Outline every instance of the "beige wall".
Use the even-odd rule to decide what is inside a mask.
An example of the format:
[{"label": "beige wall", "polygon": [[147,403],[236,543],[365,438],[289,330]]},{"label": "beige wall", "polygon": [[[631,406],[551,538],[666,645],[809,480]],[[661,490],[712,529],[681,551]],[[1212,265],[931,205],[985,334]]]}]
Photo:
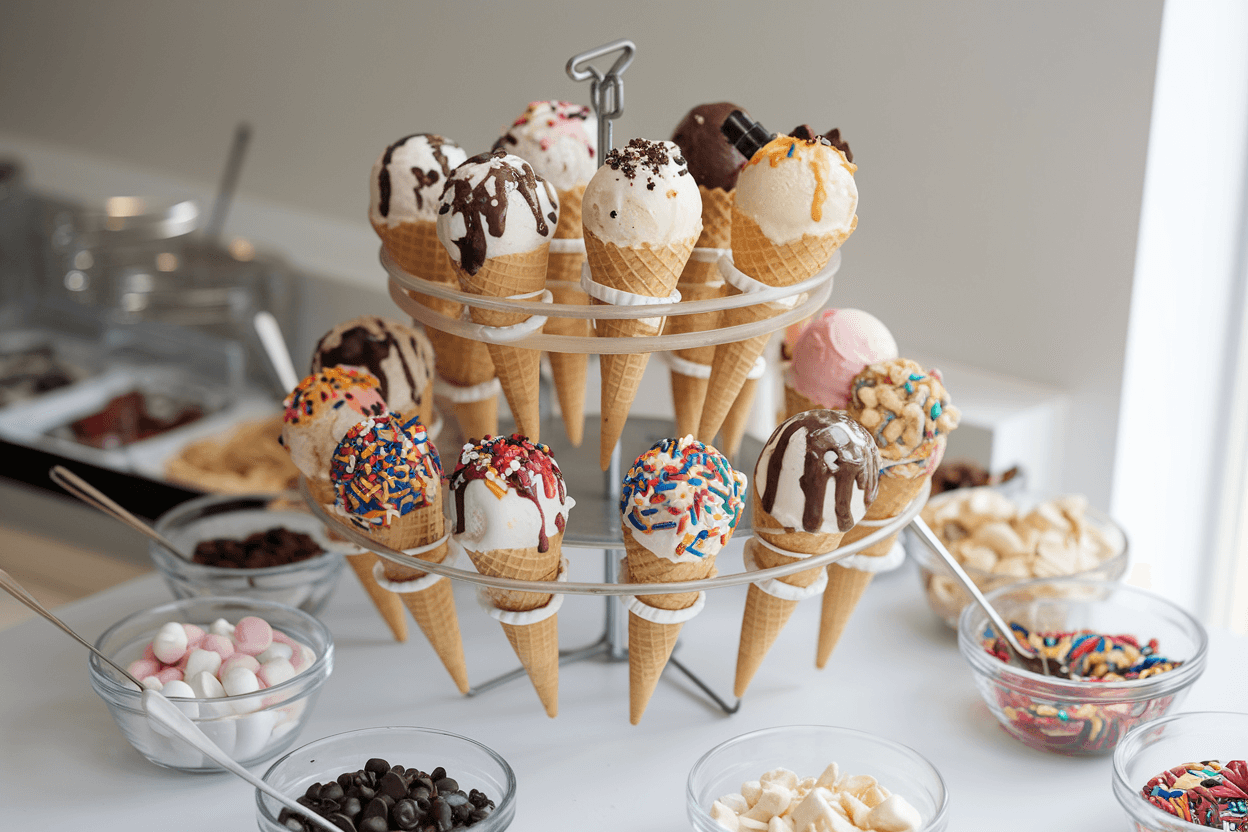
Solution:
[{"label": "beige wall", "polygon": [[7,4],[0,32],[0,131],[205,181],[214,181],[235,122],[248,118],[256,129],[243,192],[365,226],[367,168],[384,144],[410,131],[442,131],[473,151],[484,149],[529,99],[557,96],[586,101],[589,90],[566,79],[562,67],[571,53],[626,35],[638,43],[638,58],[626,77],[626,114],[617,124],[617,141],[636,135],[665,137],[689,105],[726,98],[744,105],[774,131],[802,122],[842,129],[854,148],[861,196],[859,229],[847,247],[834,301],[871,310],[892,327],[903,347],[1060,387],[1072,393],[1072,429],[1064,462],[1066,483],[1108,505],[1112,454],[1161,10],[1161,1],[1012,3],[984,2],[631,3],[491,2],[420,3],[174,2],[29,0]]}]

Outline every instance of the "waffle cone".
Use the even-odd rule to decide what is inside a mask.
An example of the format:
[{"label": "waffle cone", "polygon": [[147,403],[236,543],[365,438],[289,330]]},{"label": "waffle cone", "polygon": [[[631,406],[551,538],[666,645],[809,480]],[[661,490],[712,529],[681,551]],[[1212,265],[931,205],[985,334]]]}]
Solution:
[{"label": "waffle cone", "polygon": [[822,407],[790,385],[785,384],[785,418],[786,420],[800,413],[816,409],[822,409]]},{"label": "waffle cone", "polygon": [[559,190],[557,194],[559,203],[559,218],[554,235],[555,238],[566,239],[582,237],[582,204],[585,185],[580,185],[568,190]]},{"label": "waffle cone", "polygon": [[[687,262],[677,284],[682,296],[682,301],[692,301],[712,299],[722,297],[726,294],[726,286],[723,282],[716,263],[697,260],[691,257]],[[722,312],[713,311],[682,315],[674,315],[667,319],[665,334],[681,334],[691,332],[708,332],[718,327]],[[699,364],[710,365],[714,355],[715,345],[677,350],[673,352],[679,357]]]},{"label": "waffle cone", "polygon": [[728,458],[735,460],[741,445],[746,429],[757,389],[758,379],[747,378],[727,414],[721,427],[722,440],[719,446]]},{"label": "waffle cone", "polygon": [[[638,725],[674,647],[683,623],[659,624],[645,620],[629,612],[630,722]],[[678,562],[656,556],[639,543],[626,528],[623,534],[626,547],[626,564],[628,583],[672,582],[701,579],[715,575],[714,556],[690,563]],[[661,609],[684,609],[696,603],[698,592],[637,596],[642,603]]]},{"label": "waffle cone", "polygon": [[408,633],[406,618],[403,612],[403,602],[398,595],[382,588],[376,581],[373,575],[374,565],[379,558],[374,552],[362,552],[357,554],[349,554],[345,556],[346,560],[392,633],[397,642],[406,642]]},{"label": "waffle cone", "polygon": [[[557,713],[558,668],[557,614],[530,625],[502,625],[508,639],[527,673],[548,715],[554,717]],[[466,551],[481,574],[525,580],[556,581],[561,559],[562,531],[551,538],[546,552],[539,552],[536,546],[519,549],[490,550],[483,552]],[[498,609],[513,611],[527,611],[545,606],[552,598],[552,594],[485,588]]]},{"label": "waffle cone", "polygon": [[[588,355],[584,353],[553,353],[548,353],[564,426],[569,439],[574,447],[579,447],[583,441],[585,396],[588,374]],[[549,280],[578,281],[584,255],[551,254],[548,284],[554,303],[589,305],[589,296],[578,288],[552,285]],[[561,318],[550,316],[543,331],[552,334],[591,337],[593,333],[589,320],[582,318]],[[558,276],[565,266],[559,261],[571,261],[572,266],[568,266],[566,276]]]},{"label": "waffle cone", "polygon": [[721,188],[709,189],[699,184],[698,188],[702,199],[702,218],[703,228],[696,245],[705,248],[729,248],[732,234],[732,211],[735,195],[735,189],[727,191]]},{"label": "waffle cone", "polygon": [[[732,212],[732,248],[735,266],[743,273],[770,286],[791,286],[810,278],[826,266],[833,252],[849,235],[804,236],[793,243],[778,246],[769,240],[755,221],[746,216],[734,205]],[[743,341],[718,345],[716,349],[708,395],[698,433],[699,440],[710,442],[719,431],[757,358],[763,353],[771,335],[760,335]],[[783,310],[776,304],[756,304],[748,307],[725,310],[721,315],[720,327],[745,324],[773,317]]]},{"label": "waffle cone", "polygon": [[744,214],[734,205],[732,209],[732,228],[731,245],[735,265],[743,273],[770,286],[791,286],[808,279],[826,266],[832,255],[856,228],[857,220],[855,216],[848,234],[806,235],[794,242],[778,245],[770,241],[755,221]]},{"label": "waffle cone", "polygon": [[327,507],[334,505],[336,501],[336,494],[331,481],[327,475],[320,477],[305,477],[313,500],[318,504]]},{"label": "waffle cone", "polygon": [[[426,333],[434,348],[436,374],[452,386],[469,387],[484,383],[495,377],[495,369],[486,344],[442,331],[426,325]],[[483,400],[468,402],[452,402],[452,408],[464,436],[474,438],[498,434],[497,399],[496,395]],[[431,298],[436,303],[427,305],[456,320],[462,312],[462,304]]]},{"label": "waffle cone", "polygon": [[[828,567],[828,588],[824,594],[816,661],[818,669],[824,667],[843,633],[849,619],[871,580],[872,573],[833,564]],[[897,516],[909,505],[930,479],[930,475],[913,478],[880,475],[878,496],[867,509],[864,519],[872,521],[886,520]],[[898,536],[894,534],[858,553],[870,557],[881,557],[888,554]],[[859,523],[846,534],[843,544],[848,545],[862,539],[875,531],[876,527]]]},{"label": "waffle cone", "polygon": [[[487,345],[495,370],[516,422],[518,431],[536,442],[540,437],[539,387],[540,383],[540,351],[493,343]],[[457,268],[461,288],[469,293],[498,298],[530,294],[542,290],[546,282],[549,242],[529,252],[488,258],[475,275]],[[474,322],[490,326],[509,326],[527,321],[530,316],[525,314],[472,308],[469,316]]]},{"label": "waffle cone", "polygon": [[527,673],[548,716],[554,719],[558,712],[559,653],[557,613],[536,623],[525,626],[502,624],[503,629],[516,654]]},{"label": "waffle cone", "polygon": [[[603,241],[586,229],[584,233],[589,265],[595,281],[610,288],[650,297],[666,297],[672,294],[695,242],[695,237],[672,245],[656,247],[647,245],[625,248]],[[612,452],[618,441],[649,357],[648,353],[601,355],[600,362],[602,377],[600,459],[602,470],[607,470]],[[600,320],[595,323],[595,332],[601,337],[633,337],[656,335],[662,330],[663,318],[657,317],[648,319]]]},{"label": "waffle cone", "polygon": [[[407,608],[439,657],[461,693],[466,693],[469,687],[460,631],[450,580],[440,580],[428,588],[418,592],[395,594]],[[446,532],[440,490],[434,502],[393,520],[388,527],[375,527],[369,534],[370,538],[396,549],[409,549],[427,545],[443,537]],[[427,574],[421,570],[388,561],[383,561],[383,571],[388,580],[399,582],[419,579]],[[444,541],[441,546],[418,556],[423,561],[442,564],[449,552],[449,545]]]},{"label": "waffle cone", "polygon": [[417,277],[436,282],[454,284],[456,279],[451,260],[437,235],[435,222],[424,221],[412,223],[401,223],[392,227],[373,223],[373,227],[389,254],[403,270]]},{"label": "waffle cone", "polygon": [[671,384],[676,424],[676,436],[682,437],[688,435],[696,434],[700,416],[707,389],[708,379],[684,375],[673,370],[671,374]]}]

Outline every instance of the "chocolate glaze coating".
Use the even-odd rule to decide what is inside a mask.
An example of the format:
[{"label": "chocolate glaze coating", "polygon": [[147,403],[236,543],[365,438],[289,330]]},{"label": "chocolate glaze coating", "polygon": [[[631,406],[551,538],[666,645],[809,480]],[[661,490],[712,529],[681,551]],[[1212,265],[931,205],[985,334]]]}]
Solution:
[{"label": "chocolate glaze coating", "polygon": [[720,188],[728,192],[735,188],[739,172],[748,160],[730,144],[720,131],[721,125],[733,110],[745,110],[739,106],[728,102],[702,104],[694,108],[683,118],[674,131],[671,140],[680,147],[687,161],[689,170],[696,183],[708,189]]}]

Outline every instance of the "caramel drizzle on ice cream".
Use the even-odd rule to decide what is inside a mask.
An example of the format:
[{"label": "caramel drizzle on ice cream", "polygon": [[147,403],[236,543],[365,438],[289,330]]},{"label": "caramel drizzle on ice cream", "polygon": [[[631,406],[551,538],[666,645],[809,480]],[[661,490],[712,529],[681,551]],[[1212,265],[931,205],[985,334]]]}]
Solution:
[{"label": "caramel drizzle on ice cream", "polygon": [[[446,188],[450,193],[449,203],[445,191],[439,213],[453,212],[462,215],[466,230],[464,236],[453,241],[460,253],[459,266],[468,273],[476,275],[487,258],[488,251],[487,228],[490,237],[503,237],[506,227],[509,184],[521,194],[534,216],[537,234],[549,237],[551,232],[541,208],[537,191],[538,187],[550,188],[544,180],[538,178],[531,166],[525,161],[519,169],[503,160],[507,154],[501,149],[469,158],[460,168],[465,169],[470,165],[485,165],[489,168],[481,182],[474,187],[467,176],[449,178]],[[551,222],[557,221],[557,215],[552,213]],[[552,202],[556,201],[554,195],[548,193]]]},{"label": "caramel drizzle on ice cream", "polygon": [[[760,164],[765,158],[773,169],[789,159],[798,162],[807,160],[815,182],[810,213],[812,221],[817,223],[822,220],[822,212],[827,196],[825,165],[830,163],[825,151],[835,152],[840,158],[841,164],[852,174],[857,170],[856,166],[849,162],[843,153],[829,141],[821,137],[809,140],[782,135],[778,135],[751,158],[746,166]],[[820,152],[817,148],[822,148],[825,152]],[[808,149],[813,152],[805,153]]]},{"label": "caramel drizzle on ice cream", "polygon": [[[838,528],[844,533],[855,525],[850,506],[856,484],[864,493],[864,503],[869,506],[878,495],[878,456],[871,435],[841,411],[811,410],[794,416],[779,427],[766,444],[771,450],[760,500],[762,508],[770,514],[774,509],[786,451],[798,430],[805,429],[803,467],[799,482],[805,500],[802,514],[804,531],[816,533],[822,526],[828,481],[835,482],[834,503]],[[756,488],[760,473],[756,470]]]}]

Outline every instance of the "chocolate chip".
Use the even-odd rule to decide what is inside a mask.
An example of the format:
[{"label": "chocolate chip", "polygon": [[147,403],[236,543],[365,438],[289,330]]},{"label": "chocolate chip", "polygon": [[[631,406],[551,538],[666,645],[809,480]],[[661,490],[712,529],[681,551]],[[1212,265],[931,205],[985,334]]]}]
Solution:
[{"label": "chocolate chip", "polygon": [[404,783],[403,778],[393,771],[391,771],[382,776],[379,786],[382,793],[397,801],[407,796],[407,785]]},{"label": "chocolate chip", "polygon": [[320,788],[318,796],[320,800],[324,801],[328,800],[339,801],[344,797],[344,790],[338,782],[334,781],[324,785]]},{"label": "chocolate chip", "polygon": [[386,760],[379,758],[371,758],[366,763],[364,770],[380,777],[390,771],[390,765]]},{"label": "chocolate chip", "polygon": [[336,825],[345,832],[357,832],[356,826],[351,818],[341,813],[335,812],[326,817],[332,823]]},{"label": "chocolate chip", "polygon": [[389,822],[385,816],[373,816],[364,818],[359,825],[359,832],[389,832]]},{"label": "chocolate chip", "polygon": [[421,813],[413,800],[405,799],[397,802],[390,813],[390,821],[401,830],[411,830],[416,828],[419,823]]},{"label": "chocolate chip", "polygon": [[441,797],[434,799],[431,804],[431,813],[437,824],[439,832],[448,832],[453,824],[452,809]]},{"label": "chocolate chip", "polygon": [[196,547],[192,559],[195,563],[222,568],[253,569],[286,565],[308,559],[322,553],[322,548],[309,535],[281,527],[275,527],[266,531],[254,533],[241,541],[227,538],[214,539],[200,542]]},{"label": "chocolate chip", "polygon": [[443,777],[435,781],[435,785],[439,793],[458,791],[459,787],[455,780],[445,776],[445,772],[443,772]]}]

